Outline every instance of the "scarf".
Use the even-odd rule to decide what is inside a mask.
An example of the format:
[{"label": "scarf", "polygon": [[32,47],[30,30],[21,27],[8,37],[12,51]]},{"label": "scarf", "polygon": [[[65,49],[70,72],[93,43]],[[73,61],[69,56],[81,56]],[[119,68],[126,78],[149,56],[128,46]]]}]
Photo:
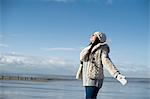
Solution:
[{"label": "scarf", "polygon": [[[81,51],[80,56],[80,61],[85,61],[85,63],[88,59],[88,55],[89,49],[93,46],[91,45],[88,46]],[[105,42],[103,43],[99,43],[92,48],[91,53],[95,52],[99,47],[100,49],[101,44],[102,45],[108,44]]]}]

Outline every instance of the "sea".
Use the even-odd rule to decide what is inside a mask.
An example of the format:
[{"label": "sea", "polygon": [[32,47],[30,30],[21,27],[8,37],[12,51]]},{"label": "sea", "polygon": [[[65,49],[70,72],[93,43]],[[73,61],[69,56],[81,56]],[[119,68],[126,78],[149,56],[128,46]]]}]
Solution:
[{"label": "sea", "polygon": [[[36,81],[16,80],[0,80],[0,99],[85,99],[85,89],[82,85],[82,80],[75,80],[74,78],[70,79],[71,78],[67,79],[68,78],[58,79],[53,78],[46,81]],[[127,78],[128,82],[128,84],[124,86],[122,86],[116,79],[109,77],[111,78],[107,78],[107,76],[104,80],[103,86],[99,91],[97,98],[98,99],[150,99],[150,78]]]}]

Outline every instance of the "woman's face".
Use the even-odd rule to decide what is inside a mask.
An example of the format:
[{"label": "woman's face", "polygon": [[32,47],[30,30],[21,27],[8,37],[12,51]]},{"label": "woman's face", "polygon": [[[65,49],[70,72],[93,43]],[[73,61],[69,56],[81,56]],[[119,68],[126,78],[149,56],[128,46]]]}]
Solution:
[{"label": "woman's face", "polygon": [[97,37],[96,35],[92,35],[90,39],[91,42],[94,43]]}]

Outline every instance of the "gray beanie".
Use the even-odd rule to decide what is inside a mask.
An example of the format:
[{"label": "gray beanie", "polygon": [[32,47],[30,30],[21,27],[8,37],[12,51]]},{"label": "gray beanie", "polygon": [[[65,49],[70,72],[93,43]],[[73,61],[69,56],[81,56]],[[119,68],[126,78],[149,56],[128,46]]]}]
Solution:
[{"label": "gray beanie", "polygon": [[104,33],[100,32],[94,32],[94,35],[96,35],[100,41],[102,43],[106,42],[106,35]]}]

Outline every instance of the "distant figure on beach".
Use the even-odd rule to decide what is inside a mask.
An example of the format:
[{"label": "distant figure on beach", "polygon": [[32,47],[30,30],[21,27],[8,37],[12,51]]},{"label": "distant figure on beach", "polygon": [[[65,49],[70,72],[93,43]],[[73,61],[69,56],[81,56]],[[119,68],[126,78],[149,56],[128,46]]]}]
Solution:
[{"label": "distant figure on beach", "polygon": [[109,59],[109,54],[110,50],[108,45],[106,41],[106,35],[104,33],[100,32],[96,32],[91,36],[90,41],[91,41],[89,45],[81,51],[80,56],[80,65],[76,75],[76,79],[82,79],[83,81],[83,85],[85,88],[86,95],[86,99],[96,99],[99,90],[102,86],[104,77],[103,70],[103,66],[106,67],[106,68],[113,77],[115,78],[123,85],[127,84],[127,80],[126,80],[124,75],[122,75],[112,62],[110,58]]}]

